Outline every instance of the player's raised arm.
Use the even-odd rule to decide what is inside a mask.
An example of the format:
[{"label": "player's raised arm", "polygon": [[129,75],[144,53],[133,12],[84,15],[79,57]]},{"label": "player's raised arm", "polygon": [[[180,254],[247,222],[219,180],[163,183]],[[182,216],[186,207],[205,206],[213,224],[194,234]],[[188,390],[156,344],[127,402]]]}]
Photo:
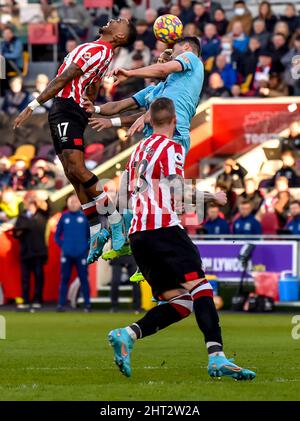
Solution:
[{"label": "player's raised arm", "polygon": [[[98,117],[93,117],[89,119],[89,124],[91,127],[99,132],[104,129],[108,128],[117,127],[131,127],[134,122],[138,121],[141,116],[143,116],[144,112],[140,112],[132,115],[116,117],[111,119]],[[143,125],[142,129],[144,127],[144,123]]]},{"label": "player's raised arm", "polygon": [[31,115],[34,109],[40,105],[55,97],[69,82],[76,78],[81,76],[83,73],[79,66],[72,62],[61,74],[52,79],[43,92],[26,107],[19,115],[15,120],[13,127],[14,129],[21,126]]},{"label": "player's raised arm", "polygon": [[118,114],[125,111],[132,110],[138,108],[136,101],[132,97],[122,100],[109,102],[103,105],[99,106],[95,106],[90,96],[86,96],[83,105],[86,111],[92,113],[100,114],[103,116],[110,116]]},{"label": "player's raised arm", "polygon": [[125,81],[129,78],[133,77],[146,78],[152,78],[165,79],[169,74],[183,71],[182,65],[177,60],[173,60],[167,63],[157,63],[149,66],[131,70],[121,69],[115,69],[112,73],[117,79],[115,85],[119,84],[121,82]]}]

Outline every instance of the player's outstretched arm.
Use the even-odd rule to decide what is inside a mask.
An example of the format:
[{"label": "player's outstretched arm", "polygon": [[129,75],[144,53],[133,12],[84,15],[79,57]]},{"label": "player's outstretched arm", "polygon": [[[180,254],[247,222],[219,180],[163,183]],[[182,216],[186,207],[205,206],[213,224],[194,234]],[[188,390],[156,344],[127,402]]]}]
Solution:
[{"label": "player's outstretched arm", "polygon": [[71,81],[77,77],[80,77],[83,73],[81,69],[75,63],[71,63],[62,73],[50,81],[50,82],[42,93],[23,110],[15,120],[13,126],[14,129],[21,126],[31,115],[34,109],[38,106],[44,103],[53,98]]},{"label": "player's outstretched arm", "polygon": [[147,78],[155,78],[162,79],[166,78],[169,74],[174,73],[180,72],[183,70],[182,66],[179,61],[173,60],[166,63],[159,63],[137,69],[128,70],[124,69],[116,69],[110,73],[117,78],[115,85],[116,85],[132,77]]},{"label": "player's outstretched arm", "polygon": [[123,100],[117,101],[109,102],[101,106],[95,106],[89,95],[88,94],[88,98],[86,95],[83,105],[86,111],[90,113],[95,113],[100,114],[103,116],[112,116],[128,110],[132,110],[138,108],[136,101],[132,98],[128,98]]},{"label": "player's outstretched arm", "polygon": [[105,118],[93,117],[89,119],[89,125],[98,132],[99,132],[104,129],[108,128],[117,127],[131,127],[133,123],[139,119],[144,113],[145,112],[141,112],[132,115],[116,117],[111,119]]}]

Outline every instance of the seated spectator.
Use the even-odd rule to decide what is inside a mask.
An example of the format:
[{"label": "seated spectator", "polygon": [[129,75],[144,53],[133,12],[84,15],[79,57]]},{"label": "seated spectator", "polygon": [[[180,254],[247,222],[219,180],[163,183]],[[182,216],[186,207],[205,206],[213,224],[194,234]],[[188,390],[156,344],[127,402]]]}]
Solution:
[{"label": "seated spectator", "polygon": [[239,66],[238,68],[241,74],[245,79],[249,75],[254,75],[256,71],[257,66],[261,49],[261,45],[259,40],[255,37],[251,37],[249,41],[248,47],[245,53],[243,53],[240,59]]},{"label": "seated spectator", "polygon": [[286,224],[285,229],[289,230],[290,231],[292,235],[300,235],[300,202],[297,200],[295,200],[290,202],[289,208],[289,212],[291,216],[291,217],[290,221]]},{"label": "seated spectator", "polygon": [[209,235],[225,235],[230,233],[229,226],[229,225],[225,220],[225,219],[220,217],[220,210],[218,206],[219,205],[211,204],[208,206],[207,213],[207,218],[204,227]]},{"label": "seated spectator", "polygon": [[281,151],[283,152],[287,150],[289,151],[294,150],[299,151],[300,147],[300,126],[299,122],[295,121],[290,124],[289,129],[289,133],[288,137],[281,138]]},{"label": "seated spectator", "polygon": [[240,216],[236,220],[233,225],[233,234],[240,235],[262,235],[262,228],[260,222],[254,217],[253,212],[253,208],[252,204],[250,200],[244,199],[239,205],[239,212]]},{"label": "seated spectator", "polygon": [[228,90],[224,85],[224,83],[220,74],[216,72],[213,72],[209,77],[208,86],[205,88],[203,96],[204,98],[208,99],[212,97],[230,97],[230,94]]},{"label": "seated spectator", "polygon": [[252,205],[252,211],[253,215],[257,215],[256,214],[259,210],[263,202],[264,198],[264,197],[260,190],[258,189],[257,188],[255,180],[253,178],[249,178],[245,180],[245,191],[240,195],[238,199],[238,203],[239,203],[245,199],[250,201]]},{"label": "seated spectator", "polygon": [[241,61],[243,57],[243,55],[240,51],[236,50],[233,46],[233,41],[230,35],[227,34],[222,37],[221,41],[220,50],[220,54],[225,55],[226,57],[226,62],[232,64],[234,68],[239,69],[240,69],[241,65]]},{"label": "seated spectator", "polygon": [[120,10],[119,14],[119,18],[124,19],[128,19],[126,20],[133,21],[134,23],[135,19],[133,15],[133,13],[131,9],[132,8],[126,7],[122,7]]},{"label": "seated spectator", "polygon": [[28,184],[28,189],[43,190],[47,190],[54,189],[55,185],[55,172],[51,171],[46,161],[39,158],[31,167],[30,172],[30,178]]},{"label": "seated spectator", "polygon": [[[143,40],[145,45],[152,50],[155,48],[156,40],[154,33],[152,28],[150,29],[146,20],[138,20],[136,24],[137,34],[139,40]],[[126,51],[128,50],[123,49]]]},{"label": "seated spectator", "polygon": [[27,168],[27,164],[24,160],[20,159],[18,159],[11,167],[11,172],[12,176],[11,181],[11,185],[14,191],[23,191],[27,189],[30,176],[29,172]]},{"label": "seated spectator", "polygon": [[286,224],[288,219],[288,214],[289,204],[294,200],[289,190],[288,183],[288,179],[285,177],[278,177],[275,181],[275,188],[270,192],[266,195],[263,203],[258,213],[258,217],[262,213],[275,213],[277,217],[278,221],[279,228],[283,228]]},{"label": "seated spectator", "polygon": [[12,28],[6,27],[2,32],[3,41],[1,41],[0,46],[0,50],[6,61],[6,72],[15,71],[21,72],[23,67],[23,46],[21,41],[15,34]]},{"label": "seated spectator", "polygon": [[73,51],[78,45],[78,43],[76,39],[70,38],[72,39],[68,39],[66,43],[65,49],[67,53],[69,53]]},{"label": "seated spectator", "polygon": [[296,5],[293,3],[287,3],[285,9],[284,15],[280,15],[280,20],[285,22],[288,24],[290,32],[292,33],[296,31],[299,28],[300,24],[300,20],[299,16],[297,12]]},{"label": "seated spectator", "polygon": [[[149,48],[149,47],[146,46],[143,39],[137,39],[135,42],[133,47],[133,51],[128,55],[127,59],[129,59],[129,61],[132,61],[132,58],[138,53],[142,56],[143,64],[144,66],[148,66],[150,64],[151,60],[151,52]],[[130,63],[130,67],[132,67],[132,62]]]},{"label": "seated spectator", "polygon": [[266,26],[265,20],[258,18],[253,23],[253,29],[252,36],[259,40],[260,45],[262,49],[264,49],[268,47],[270,40],[270,33],[267,31]]},{"label": "seated spectator", "polygon": [[290,150],[286,150],[282,153],[281,157],[282,161],[282,168],[275,173],[274,177],[273,177],[270,185],[273,186],[276,184],[276,180],[281,177],[285,177],[288,181],[288,186],[291,187],[298,187],[299,185],[299,181],[300,181],[295,169],[295,159],[292,151]]},{"label": "seated spectator", "polygon": [[220,49],[220,40],[217,33],[217,29],[215,25],[210,23],[209,23],[205,25],[204,30],[204,35],[201,42],[202,46],[202,56],[205,62],[209,57],[213,57],[215,56],[219,53]]},{"label": "seated spectator", "polygon": [[234,98],[238,98],[242,96],[242,93],[240,85],[234,85],[231,87],[230,94],[231,92],[231,97]]},{"label": "seated spectator", "polygon": [[184,37],[189,36],[194,37],[198,37],[200,36],[200,32],[198,28],[195,23],[189,23],[184,26],[183,35]]},{"label": "seated spectator", "polygon": [[76,3],[76,0],[63,0],[61,5],[59,5],[57,9],[60,20],[60,44],[64,47],[68,38],[75,38],[78,42],[86,37],[87,31],[90,26],[91,22],[90,16],[87,10],[81,5]]},{"label": "seated spectator", "polygon": [[273,34],[275,34],[279,33],[283,34],[287,41],[289,41],[291,33],[290,35],[290,32],[289,27],[287,23],[283,21],[278,21],[275,26],[274,29]]},{"label": "seated spectator", "polygon": [[257,94],[259,92],[260,86],[261,88],[264,84],[264,83],[269,81],[270,74],[272,65],[272,58],[271,53],[267,50],[263,50],[259,52],[258,62],[255,71],[253,80],[252,91]]},{"label": "seated spectator", "polygon": [[148,8],[145,12],[145,21],[147,22],[148,28],[149,30],[153,31],[153,25],[158,16],[157,11],[155,9]]},{"label": "seated spectator", "polygon": [[214,18],[212,21],[216,26],[218,35],[221,36],[225,35],[227,31],[228,23],[224,9],[220,8],[218,10],[217,8],[214,14]]},{"label": "seated spectator", "polygon": [[206,10],[204,4],[201,2],[195,2],[193,6],[193,10],[194,16],[193,21],[196,25],[202,34],[204,33],[204,28],[207,23],[210,22],[210,18],[209,14]]},{"label": "seated spectator", "polygon": [[220,74],[225,86],[229,91],[233,85],[237,83],[237,73],[232,64],[231,63],[227,63],[226,58],[226,56],[220,54],[216,57],[215,64],[215,65],[212,72],[216,72]]},{"label": "seated spectator", "polygon": [[270,98],[286,96],[288,95],[288,88],[286,84],[283,81],[280,74],[276,73],[271,73],[269,79],[270,80],[263,85],[265,86],[261,86],[259,90],[259,93],[261,97],[268,97]]},{"label": "seated spectator", "polygon": [[171,7],[170,8],[170,14],[174,15],[178,17],[180,17],[181,12],[181,8],[178,3],[177,5],[176,2],[174,5],[173,3]]},{"label": "seated spectator", "polygon": [[162,6],[158,8],[157,13],[158,16],[165,15],[163,14],[168,14],[170,13],[170,9],[172,5],[172,0],[162,0],[163,5]]},{"label": "seated spectator", "polygon": [[288,47],[286,38],[284,34],[280,33],[275,33],[272,38],[268,49],[271,54],[272,58],[272,71],[278,73],[280,73],[284,71],[284,67],[282,63],[282,59],[286,54],[288,51]]},{"label": "seated spectator", "polygon": [[192,0],[181,0],[181,12],[179,17],[183,24],[184,25],[185,25],[193,21],[195,14],[194,16],[193,5]]},{"label": "seated spectator", "polygon": [[6,187],[2,189],[4,190],[0,190],[0,211],[1,213],[0,218],[0,222],[6,222],[17,217],[19,215],[22,202],[23,202],[21,197],[20,197],[13,191],[11,187]]},{"label": "seated spectator", "polygon": [[269,1],[262,1],[259,6],[259,11],[258,18],[262,19],[265,21],[266,29],[269,33],[273,33],[274,27],[277,21],[277,18],[273,13],[271,5]]},{"label": "seated spectator", "polygon": [[214,18],[214,15],[216,10],[221,8],[222,7],[220,2],[217,2],[209,0],[205,0],[204,2],[205,8],[208,14],[209,14],[210,20],[211,22]]},{"label": "seated spectator", "polygon": [[281,62],[285,69],[284,72],[284,81],[288,86],[290,95],[294,95],[293,94],[297,96],[300,95],[300,78],[294,77],[299,74],[299,60],[297,60],[297,56],[300,56],[300,34],[297,34],[293,40],[292,45],[289,51],[281,58]]},{"label": "seated spectator", "polygon": [[[38,74],[35,83],[36,90],[32,94],[33,99],[36,99],[44,90],[47,86],[49,82],[49,77],[45,74]],[[35,109],[33,113],[36,114],[41,114],[45,113],[49,111],[52,105],[53,101],[52,98],[45,103]]]},{"label": "seated spectator", "polygon": [[233,188],[244,188],[244,179],[247,173],[247,171],[238,163],[232,159],[227,159],[224,164],[224,170],[217,178],[217,183],[221,182],[227,185],[228,190],[232,189]]},{"label": "seated spectator", "polygon": [[3,112],[10,116],[14,116],[22,111],[26,108],[30,101],[30,95],[27,91],[23,90],[23,85],[22,87],[23,82],[21,77],[15,77],[9,80],[9,85],[10,89],[6,91],[2,108]]},{"label": "seated spectator", "polygon": [[248,47],[249,42],[249,38],[244,31],[243,25],[241,21],[237,21],[233,24],[232,28],[232,32],[230,34],[232,38],[233,42],[233,46],[234,48],[242,53],[246,51]]},{"label": "seated spectator", "polygon": [[245,1],[242,0],[238,0],[234,2],[234,15],[232,19],[230,21],[227,30],[227,32],[234,32],[233,27],[238,21],[241,25],[245,34],[249,36],[251,32],[252,28],[252,17],[251,13],[247,7]]},{"label": "seated spectator", "polygon": [[59,18],[56,7],[53,6],[53,4],[51,4],[51,0],[40,0],[40,4],[42,12],[44,17],[44,21],[46,22],[53,23],[57,23],[59,22]]},{"label": "seated spectator", "polygon": [[6,157],[1,157],[0,160],[0,190],[10,185],[12,176],[10,170],[11,165],[10,160]]}]

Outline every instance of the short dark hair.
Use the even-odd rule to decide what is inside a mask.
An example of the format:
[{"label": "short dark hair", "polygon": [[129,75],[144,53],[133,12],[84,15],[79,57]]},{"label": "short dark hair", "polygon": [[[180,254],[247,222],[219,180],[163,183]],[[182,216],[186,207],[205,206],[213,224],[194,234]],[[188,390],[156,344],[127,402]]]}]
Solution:
[{"label": "short dark hair", "polygon": [[122,45],[126,46],[130,46],[133,45],[136,40],[137,36],[137,32],[136,27],[133,23],[133,22],[130,21],[128,24],[128,32],[126,40],[124,44]]},{"label": "short dark hair", "polygon": [[212,202],[207,205],[207,209],[213,208],[217,208],[220,209],[220,206],[216,203],[218,202]]},{"label": "short dark hair", "polygon": [[295,204],[299,206],[300,206],[300,201],[298,200],[292,200],[289,205],[290,206]]},{"label": "short dark hair", "polygon": [[201,53],[201,44],[199,39],[195,36],[188,36],[179,40],[178,43],[179,44],[181,45],[187,43],[191,46],[196,55],[199,57]]},{"label": "short dark hair", "polygon": [[252,202],[251,200],[247,198],[243,198],[240,202],[240,205],[243,205],[248,204],[252,206]]},{"label": "short dark hair", "polygon": [[150,114],[153,125],[159,126],[157,127],[164,126],[170,124],[172,120],[176,116],[174,104],[172,100],[168,98],[164,97],[161,97],[152,102],[151,106],[150,107]]}]

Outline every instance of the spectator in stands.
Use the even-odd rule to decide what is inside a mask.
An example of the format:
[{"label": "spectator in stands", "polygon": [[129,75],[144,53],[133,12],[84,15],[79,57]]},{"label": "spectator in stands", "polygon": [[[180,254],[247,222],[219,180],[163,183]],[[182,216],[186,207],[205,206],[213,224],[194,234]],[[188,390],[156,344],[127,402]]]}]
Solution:
[{"label": "spectator in stands", "polygon": [[224,9],[220,8],[214,12],[214,18],[212,21],[216,26],[218,35],[220,36],[224,36],[225,35],[227,31],[228,23]]},{"label": "spectator in stands", "polygon": [[17,114],[26,108],[30,101],[30,94],[24,90],[22,85],[23,83],[21,77],[15,77],[9,80],[9,85],[10,89],[6,91],[2,107],[2,111],[8,115],[13,116]]},{"label": "spectator in stands", "polygon": [[21,41],[15,34],[12,28],[6,27],[2,32],[3,41],[0,44],[0,48],[1,54],[5,57],[6,61],[6,72],[12,71],[16,71],[18,72],[22,71],[23,65],[23,46]]},{"label": "spectator in stands", "polygon": [[241,21],[237,21],[233,23],[232,27],[232,31],[230,34],[232,38],[233,42],[233,46],[234,48],[242,53],[246,51],[248,47],[249,42],[249,38],[247,34],[244,31],[243,25]]},{"label": "spectator in stands", "polygon": [[257,66],[261,49],[261,45],[259,39],[255,37],[251,37],[249,41],[248,47],[245,53],[242,54],[239,60],[239,65],[238,69],[241,74],[245,79],[250,75],[254,76]]},{"label": "spectator in stands", "polygon": [[199,29],[198,28],[195,23],[189,23],[184,26],[183,35],[185,37],[189,36],[194,37],[199,37],[200,33]]},{"label": "spectator in stands", "polygon": [[216,25],[212,24],[213,23],[209,23],[205,25],[204,30],[204,37],[203,37],[201,42],[202,46],[202,56],[205,62],[209,57],[211,57],[217,56],[220,50],[220,40],[217,31]]},{"label": "spectator in stands", "polygon": [[51,171],[46,161],[39,158],[31,167],[30,172],[30,178],[28,184],[28,189],[43,190],[50,190],[55,188],[55,172]]},{"label": "spectator in stands", "polygon": [[148,8],[145,12],[145,19],[147,23],[148,27],[149,30],[153,31],[153,25],[158,16],[157,11],[155,9]]},{"label": "spectator in stands", "polygon": [[283,21],[278,21],[275,26],[274,29],[273,34],[275,34],[280,33],[284,35],[287,41],[289,41],[291,33],[290,35],[290,32],[289,27],[287,23]]},{"label": "spectator in stands", "polygon": [[[110,262],[112,267],[112,271],[111,294],[111,304],[112,306],[111,311],[116,313],[119,309],[119,289],[122,279],[123,268],[127,271],[128,280],[136,271],[137,267],[133,256],[122,256]],[[134,282],[132,285],[132,291],[133,301],[132,305],[135,312],[138,313],[141,311],[141,296],[140,287],[139,283]]]},{"label": "spectator in stands", "polygon": [[183,25],[185,25],[193,21],[194,17],[195,17],[193,9],[193,5],[192,0],[181,0],[181,7],[180,20],[182,21]]},{"label": "spectator in stands", "polygon": [[[134,55],[139,54],[142,56],[143,65],[146,66],[150,65],[151,59],[151,52],[149,48],[145,44],[143,39],[137,39],[134,44],[133,49],[133,50],[128,56],[128,52],[127,55],[127,59],[132,60]],[[132,67],[132,62],[131,62],[129,66]]]},{"label": "spectator in stands", "polygon": [[265,20],[258,18],[253,23],[253,29],[252,36],[258,39],[261,47],[263,49],[267,48],[269,44],[270,40],[270,33],[267,31],[266,26]]},{"label": "spectator in stands", "polygon": [[289,212],[291,216],[291,217],[290,221],[286,224],[285,229],[289,230],[290,231],[292,235],[300,235],[300,201],[296,200],[294,200],[290,202],[289,208]]},{"label": "spectator in stands", "polygon": [[234,68],[239,69],[241,65],[241,61],[243,56],[243,54],[241,53],[233,47],[233,41],[230,35],[227,34],[222,37],[221,42],[220,49],[220,53],[225,56],[226,56],[226,61],[227,63],[231,63]]},{"label": "spectator in stands", "polygon": [[252,204],[250,200],[245,199],[239,203],[239,212],[240,216],[236,220],[233,225],[233,234],[240,235],[262,235],[262,228],[260,222],[254,217]]},{"label": "spectator in stands", "polygon": [[58,223],[55,235],[55,240],[61,249],[61,280],[57,312],[64,312],[67,299],[68,285],[70,281],[73,267],[76,267],[77,273],[79,278],[84,299],[85,311],[90,311],[90,293],[88,277],[87,261],[89,234],[89,226],[86,217],[82,211],[80,203],[76,195],[71,195],[67,201],[68,210],[62,215]]},{"label": "spectator in stands", "polygon": [[132,10],[128,7],[122,7],[119,14],[119,18],[124,19],[126,19],[130,21],[135,21]]},{"label": "spectator in stands", "polygon": [[[45,89],[49,82],[49,77],[45,74],[38,74],[35,82],[35,86],[36,90],[32,93],[32,98],[30,99],[34,99],[38,97],[41,93]],[[34,111],[35,114],[41,114],[45,113],[49,111],[52,105],[53,100],[51,99],[45,103],[36,108]]]},{"label": "spectator in stands", "polygon": [[9,220],[17,218],[20,212],[20,209],[22,205],[22,198],[15,193],[12,189],[12,188],[8,186],[4,186],[0,191],[0,210],[1,212],[0,223],[9,221]]},{"label": "spectator in stands", "polygon": [[178,17],[180,16],[181,12],[181,7],[177,4],[176,3],[174,4],[170,7],[170,14],[174,15]]},{"label": "spectator in stands", "polygon": [[29,309],[30,305],[30,281],[31,273],[33,273],[35,278],[35,289],[32,307],[36,309],[41,308],[43,300],[44,270],[44,266],[47,260],[47,256],[48,252],[45,237],[46,227],[48,219],[48,204],[42,201],[36,196],[29,195],[28,198],[24,198],[25,211],[21,213],[17,219],[14,229],[14,236],[20,240],[21,275],[22,291],[22,295],[24,303],[17,307],[21,309]]},{"label": "spectator in stands", "polygon": [[224,206],[220,207],[220,211],[224,216],[226,221],[231,221],[232,217],[236,214],[237,208],[236,209],[237,199],[237,195],[232,189],[226,182],[217,181],[215,190],[216,192],[220,191],[224,191],[226,194],[227,198],[227,202]]},{"label": "spectator in stands", "polygon": [[259,11],[258,16],[259,18],[264,20],[266,25],[266,28],[269,33],[272,33],[275,25],[277,21],[277,18],[273,13],[270,2],[268,1],[262,1],[259,6]]},{"label": "spectator in stands", "polygon": [[291,187],[298,187],[299,185],[299,181],[300,181],[295,169],[295,159],[292,151],[290,150],[287,150],[283,151],[281,156],[282,164],[282,168],[276,172],[272,180],[270,185],[273,186],[275,185],[277,179],[281,177],[285,177],[288,181],[288,186]]},{"label": "spectator in stands", "polygon": [[203,3],[201,2],[195,2],[193,6],[193,15],[194,13],[193,21],[196,25],[202,34],[204,33],[204,28],[206,24],[210,21],[210,17],[208,12],[207,12]]},{"label": "spectator in stands", "polygon": [[236,84],[231,87],[231,91],[230,91],[232,99],[233,98],[238,98],[242,96],[241,86]]},{"label": "spectator in stands", "polygon": [[251,202],[252,206],[252,211],[253,215],[256,215],[260,208],[263,202],[264,198],[264,197],[260,190],[258,189],[257,188],[255,180],[252,178],[247,178],[249,179],[245,179],[245,191],[239,196],[238,200],[238,204],[240,204],[242,200],[247,200]]},{"label": "spectator in stands", "polygon": [[286,54],[288,51],[288,47],[286,38],[284,34],[278,32],[273,35],[271,42],[268,49],[271,54],[272,58],[272,71],[278,73],[280,73],[284,71],[284,67],[282,64],[282,59]]},{"label": "spectator in stands", "polygon": [[72,38],[70,39],[68,39],[66,43],[65,49],[67,53],[69,53],[73,51],[78,45],[78,43],[76,39]]},{"label": "spectator in stands", "polygon": [[261,50],[259,53],[258,62],[255,70],[252,89],[253,93],[257,94],[259,91],[260,87],[264,86],[264,83],[269,81],[270,74],[272,65],[272,57],[271,53],[267,50]]},{"label": "spectator in stands", "polygon": [[278,73],[271,73],[268,82],[263,83],[259,90],[259,93],[261,97],[267,97],[272,98],[276,97],[287,96],[288,94],[288,89],[287,85],[283,82],[281,75]]},{"label": "spectator in stands", "polygon": [[209,235],[225,235],[230,233],[229,226],[229,225],[225,220],[225,219],[220,217],[220,211],[219,206],[214,204],[210,204],[207,209],[207,218],[204,227]]},{"label": "spectator in stands", "polygon": [[62,4],[57,7],[58,13],[60,20],[60,40],[61,46],[65,47],[66,42],[68,38],[75,38],[79,42],[86,37],[88,28],[89,28],[91,23],[90,16],[87,10],[81,5],[76,3],[76,0],[63,0]]},{"label": "spectator in stands", "polygon": [[10,160],[6,157],[1,157],[0,160],[0,191],[5,187],[10,185],[12,176],[10,170],[11,165]]},{"label": "spectator in stands", "polygon": [[280,16],[280,20],[281,20],[287,23],[289,27],[289,29],[291,33],[295,31],[299,28],[300,24],[300,20],[299,16],[297,12],[296,5],[293,3],[287,3],[285,8],[285,12],[284,15]]},{"label": "spectator in stands", "polygon": [[232,64],[227,62],[226,58],[223,54],[219,54],[216,58],[215,63],[215,67],[214,65],[213,72],[219,73],[224,83],[225,88],[229,90],[231,90],[232,86],[237,83],[237,73]]},{"label": "spectator in stands", "polygon": [[224,164],[224,170],[217,178],[217,183],[221,182],[226,184],[228,189],[229,190],[233,188],[244,188],[244,179],[247,173],[247,170],[242,167],[239,163],[232,159],[227,159]]},{"label": "spectator in stands", "polygon": [[157,13],[158,17],[159,16],[166,14],[169,14],[170,12],[170,8],[172,5],[172,0],[162,0],[162,6],[158,8]]},{"label": "spectator in stands", "polygon": [[139,40],[143,40],[146,46],[152,50],[155,48],[156,40],[155,36],[152,29],[148,28],[148,24],[146,20],[138,20],[136,24],[137,33],[138,37]]},{"label": "spectator in stands", "polygon": [[292,95],[300,95],[300,87],[299,83],[300,79],[300,68],[299,66],[300,62],[299,58],[300,54],[300,34],[297,34],[293,40],[292,45],[289,51],[281,58],[281,62],[285,69],[284,72],[284,80],[287,84],[289,88],[289,93]]},{"label": "spectator in stands", "polygon": [[289,129],[289,133],[288,137],[281,138],[281,151],[283,152],[287,150],[290,151],[290,150],[294,150],[299,151],[300,149],[300,123],[296,121],[295,121],[290,124]]},{"label": "spectator in stands", "polygon": [[251,13],[247,7],[245,1],[241,0],[238,0],[234,2],[234,15],[230,21],[227,30],[227,32],[234,32],[234,25],[238,22],[240,23],[246,35],[250,35],[252,28],[252,17]]},{"label": "spectator in stands", "polygon": [[230,97],[230,94],[228,90],[224,85],[224,82],[220,74],[216,72],[213,72],[209,77],[209,81],[207,86],[204,91],[203,96],[206,100],[212,97]]},{"label": "spectator in stands", "polygon": [[209,13],[210,19],[212,21],[214,17],[215,12],[216,10],[221,8],[221,4],[222,3],[209,0],[205,0],[204,3],[206,11]]},{"label": "spectator in stands", "polygon": [[11,175],[12,173],[11,184],[12,188],[16,191],[22,191],[27,189],[29,181],[30,176],[29,172],[27,168],[28,163],[24,160],[20,158],[18,158],[15,163],[11,166]]}]

